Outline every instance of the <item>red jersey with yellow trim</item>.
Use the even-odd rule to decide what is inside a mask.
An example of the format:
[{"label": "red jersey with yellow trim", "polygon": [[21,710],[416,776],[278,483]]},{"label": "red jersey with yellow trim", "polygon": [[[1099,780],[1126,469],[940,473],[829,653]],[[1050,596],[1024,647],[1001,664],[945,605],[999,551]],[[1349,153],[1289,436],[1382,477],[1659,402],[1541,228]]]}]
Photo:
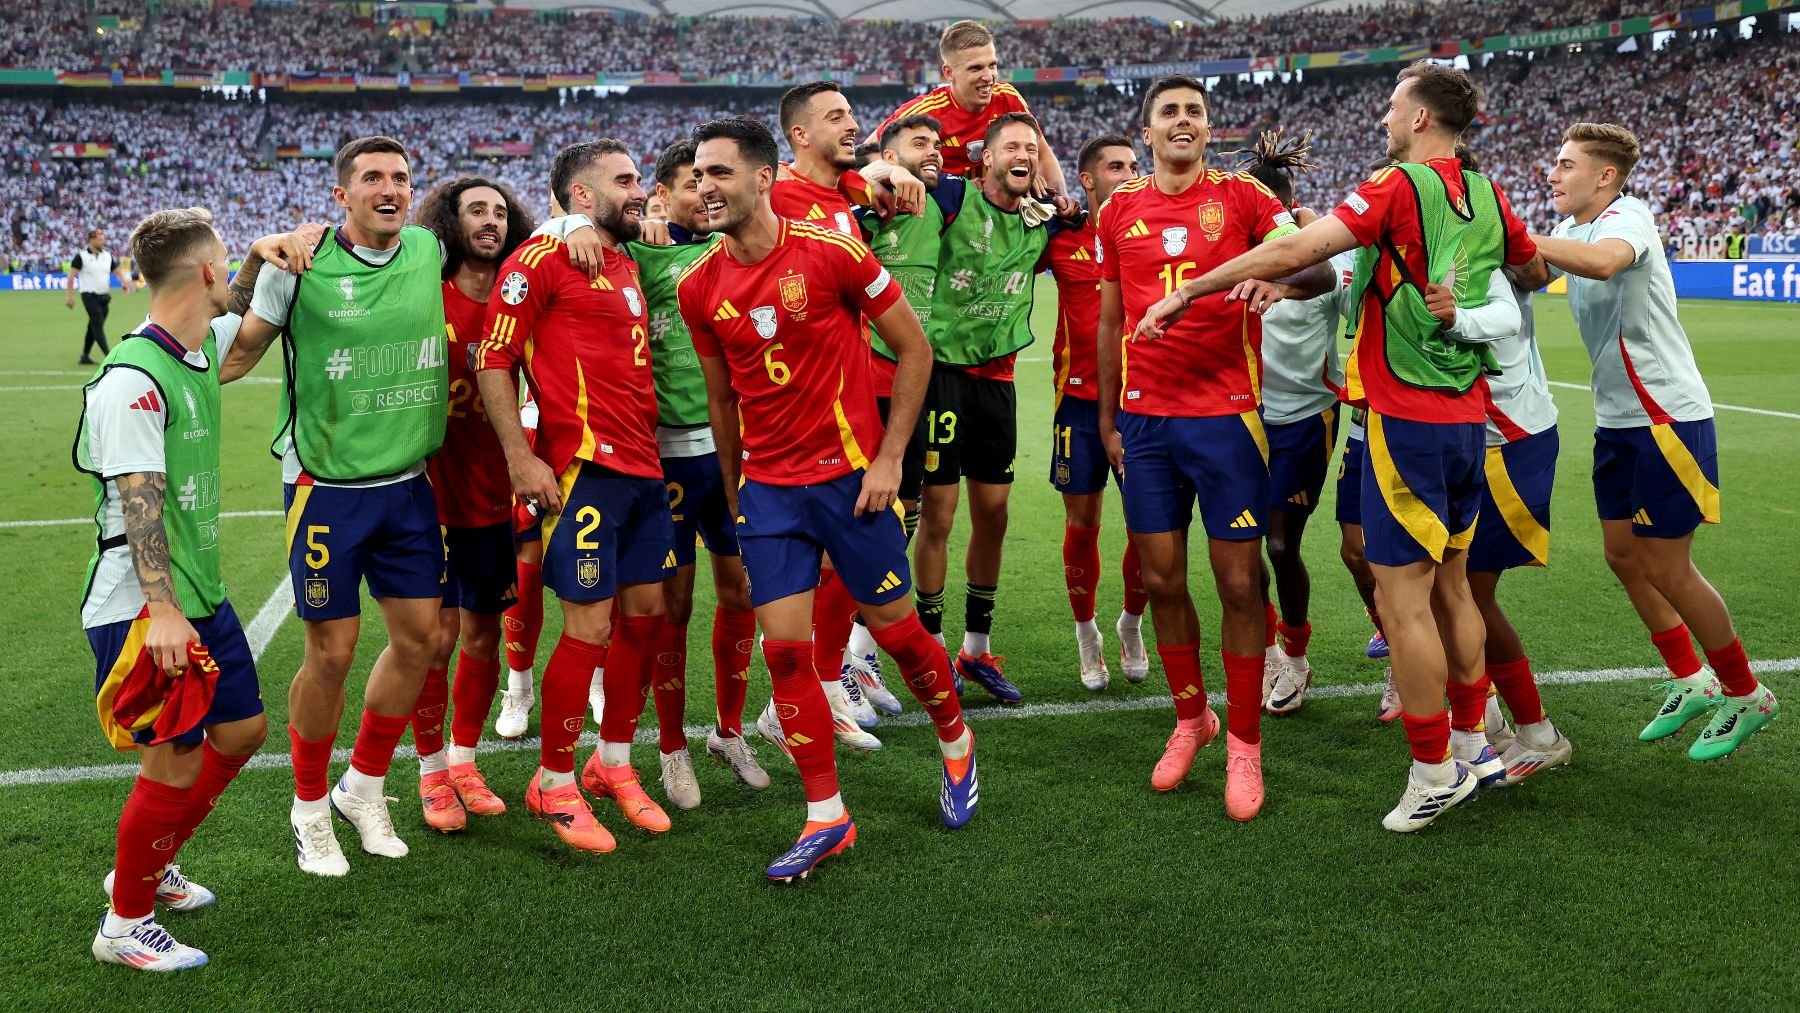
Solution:
[{"label": "red jersey with yellow trim", "polygon": [[722,242],[691,264],[678,283],[678,303],[699,355],[724,359],[739,402],[745,477],[769,485],[796,486],[827,482],[867,466],[884,436],[870,379],[870,352],[863,338],[862,318],[879,316],[903,297],[900,288],[867,248],[857,240],[805,223],[784,219],[774,251],[754,265],[736,262]]},{"label": "red jersey with yellow trim", "polygon": [[503,451],[486,414],[485,405],[475,382],[475,362],[482,340],[487,305],[468,297],[450,280],[442,283],[447,336],[449,392],[447,425],[442,449],[428,460],[427,471],[435,492],[440,524],[454,527],[481,528],[509,520],[512,504],[509,473]]},{"label": "red jersey with yellow trim", "polygon": [[788,219],[802,221],[854,237],[859,234],[849,195],[861,194],[860,202],[867,202],[869,186],[858,173],[850,171],[843,172],[837,187],[826,187],[794,172],[788,163],[783,163],[779,168],[770,193],[771,206],[777,215]]},{"label": "red jersey with yellow trim", "polygon": [[[1164,194],[1149,175],[1122,183],[1100,210],[1096,227],[1102,279],[1120,283],[1125,335],[1130,335],[1146,310],[1182,283],[1201,276],[1268,239],[1295,230],[1291,216],[1266,187],[1247,175],[1208,169],[1180,194]],[[1260,406],[1261,319],[1248,311],[1245,302],[1228,302],[1224,292],[1198,299],[1159,341],[1123,341],[1121,407],[1135,414],[1166,417],[1199,417],[1242,414]]]},{"label": "red jersey with yellow trim", "polygon": [[[1417,194],[1407,172],[1390,166],[1377,171],[1333,212],[1363,246],[1376,246],[1379,256],[1361,307],[1356,308],[1356,342],[1346,369],[1344,401],[1382,414],[1412,421],[1435,423],[1486,422],[1486,380],[1482,378],[1463,394],[1421,389],[1400,381],[1388,366],[1383,306],[1402,281],[1393,259],[1397,252],[1414,278],[1429,278]],[[1520,265],[1531,261],[1538,251],[1526,228],[1496,184],[1495,190],[1504,224],[1506,265]],[[1425,161],[1442,179],[1453,202],[1467,193],[1460,161],[1452,157]]]},{"label": "red jersey with yellow trim", "polygon": [[983,109],[975,111],[966,110],[953,99],[950,85],[942,85],[904,104],[882,122],[881,129],[898,119],[915,114],[930,115],[941,123],[943,173],[966,177],[976,176],[980,169],[980,161],[972,161],[968,154],[970,146],[982,141],[989,126],[1002,115],[1013,112],[1029,113],[1030,109],[1020,93],[1009,83],[1000,82],[995,84],[987,105]]},{"label": "red jersey with yellow trim", "polygon": [[634,261],[617,250],[605,250],[601,274],[592,280],[570,262],[561,240],[546,235],[529,240],[502,264],[487,310],[485,335],[476,368],[522,369],[540,413],[535,453],[560,475],[576,459],[590,461],[628,476],[662,477],[656,432],[657,409],[648,348],[648,319]]},{"label": "red jersey with yellow trim", "polygon": [[1102,267],[1096,256],[1097,233],[1091,221],[1086,221],[1079,230],[1064,229],[1051,236],[1048,247],[1039,267],[1050,271],[1057,284],[1058,312],[1052,359],[1055,392],[1059,400],[1065,396],[1092,401],[1098,398],[1096,343],[1100,308],[1099,287]]}]

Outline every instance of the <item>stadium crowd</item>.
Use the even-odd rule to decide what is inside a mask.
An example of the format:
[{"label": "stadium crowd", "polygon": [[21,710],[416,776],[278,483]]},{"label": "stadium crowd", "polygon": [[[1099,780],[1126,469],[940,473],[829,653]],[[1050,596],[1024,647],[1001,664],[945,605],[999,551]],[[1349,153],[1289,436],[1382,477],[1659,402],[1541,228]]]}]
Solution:
[{"label": "stadium crowd", "polygon": [[[822,71],[915,72],[926,68],[939,29],[930,23],[722,17],[698,19],[593,13],[545,17],[534,11],[448,12],[442,23],[411,17],[407,8],[347,4],[294,4],[257,6],[106,3],[91,11],[78,2],[0,0],[0,14],[9,26],[0,43],[0,66],[139,69],[310,70],[543,73],[604,69],[722,73],[766,70],[766,54],[781,52],[783,69],[801,81]],[[1409,42],[1435,42],[1598,22],[1682,6],[1641,0],[1489,0],[1479,3],[1421,3],[1393,0],[1327,11],[1303,10],[1208,22],[1163,22],[1145,18],[1021,22],[1007,25],[1008,60],[1013,67],[1078,66],[1237,58],[1292,52],[1325,52]]]},{"label": "stadium crowd", "polygon": [[[565,143],[604,134],[625,139],[645,164],[693,123],[736,111],[772,117],[775,95],[769,91],[637,90],[625,96],[431,101],[393,96],[252,101],[43,97],[10,98],[0,109],[0,261],[21,269],[55,270],[69,254],[70,239],[95,222],[122,227],[152,210],[191,202],[195,194],[211,195],[222,232],[234,248],[301,218],[334,219],[322,164],[309,158],[276,157],[279,146],[329,151],[353,136],[388,132],[412,148],[421,181],[474,170],[507,180],[543,214],[549,159]],[[1555,221],[1541,176],[1563,124],[1588,115],[1634,123],[1647,141],[1636,183],[1671,240],[1720,234],[1740,219],[1751,232],[1800,233],[1800,104],[1786,85],[1800,75],[1800,51],[1792,33],[1743,41],[1728,32],[1710,38],[1682,34],[1654,52],[1615,53],[1612,45],[1494,60],[1474,73],[1489,93],[1488,113],[1473,142],[1485,168],[1507,189],[1524,220],[1546,231]],[[1302,197],[1326,205],[1353,189],[1377,151],[1379,121],[1392,74],[1374,69],[1217,83],[1212,96],[1220,150],[1267,126],[1314,134],[1316,170],[1300,182]],[[1136,95],[1109,88],[1025,91],[1055,150],[1068,156],[1088,137],[1136,124]],[[111,159],[50,159],[46,146],[59,141],[99,141],[117,145]],[[907,97],[893,89],[852,92],[866,128]],[[496,159],[474,155],[475,147],[528,141],[531,155]]]}]

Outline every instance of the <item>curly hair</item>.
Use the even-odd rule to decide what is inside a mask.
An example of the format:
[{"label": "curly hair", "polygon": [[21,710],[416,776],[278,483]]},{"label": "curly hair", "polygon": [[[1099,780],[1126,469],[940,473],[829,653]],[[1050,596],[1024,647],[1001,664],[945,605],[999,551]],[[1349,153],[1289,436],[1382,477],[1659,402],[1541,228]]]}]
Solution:
[{"label": "curly hair", "polygon": [[439,185],[432,190],[419,205],[415,213],[415,223],[434,231],[445,248],[446,254],[441,277],[447,281],[459,270],[466,256],[460,217],[460,202],[463,193],[478,187],[492,188],[501,195],[507,207],[506,227],[497,261],[503,261],[528,239],[538,226],[535,218],[506,184],[480,176],[464,176]]},{"label": "curly hair", "polygon": [[1256,143],[1252,147],[1226,153],[1227,156],[1248,156],[1238,168],[1267,187],[1284,206],[1291,206],[1294,202],[1292,179],[1294,175],[1314,170],[1317,166],[1306,160],[1310,154],[1310,131],[1297,141],[1284,140],[1281,129],[1261,131]]}]

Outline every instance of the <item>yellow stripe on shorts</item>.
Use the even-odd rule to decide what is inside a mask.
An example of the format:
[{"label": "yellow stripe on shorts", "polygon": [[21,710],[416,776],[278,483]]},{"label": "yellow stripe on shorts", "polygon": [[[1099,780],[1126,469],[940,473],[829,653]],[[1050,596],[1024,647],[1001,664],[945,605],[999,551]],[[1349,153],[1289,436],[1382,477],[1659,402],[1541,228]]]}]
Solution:
[{"label": "yellow stripe on shorts", "polygon": [[1670,424],[1662,423],[1651,426],[1652,436],[1675,475],[1693,498],[1704,522],[1716,524],[1720,522],[1720,492],[1716,485],[1707,479],[1695,457]]},{"label": "yellow stripe on shorts", "polygon": [[[1451,539],[1445,522],[1411,490],[1399,472],[1387,445],[1383,417],[1372,411],[1367,415],[1365,441],[1370,468],[1390,512],[1406,531],[1429,553],[1435,562],[1442,563],[1445,549],[1451,546]],[[1469,543],[1464,539],[1472,537],[1472,529],[1458,534],[1464,548]]]},{"label": "yellow stripe on shorts", "polygon": [[1509,531],[1531,555],[1537,566],[1547,565],[1550,533],[1533,515],[1518,492],[1506,468],[1502,446],[1487,447],[1484,465],[1490,494],[1498,507],[1502,518]]},{"label": "yellow stripe on shorts", "polygon": [[[134,751],[138,748],[130,731],[120,725],[114,715],[114,700],[126,677],[134,667],[143,651],[150,623],[148,616],[132,621],[125,640],[96,696],[97,715],[103,732],[113,747],[120,752]],[[160,709],[160,704],[145,715],[145,719],[153,721]]]},{"label": "yellow stripe on shorts", "polygon": [[1261,415],[1258,411],[1249,411],[1238,415],[1245,425],[1258,448],[1265,466],[1269,464],[1270,454],[1266,432]]}]

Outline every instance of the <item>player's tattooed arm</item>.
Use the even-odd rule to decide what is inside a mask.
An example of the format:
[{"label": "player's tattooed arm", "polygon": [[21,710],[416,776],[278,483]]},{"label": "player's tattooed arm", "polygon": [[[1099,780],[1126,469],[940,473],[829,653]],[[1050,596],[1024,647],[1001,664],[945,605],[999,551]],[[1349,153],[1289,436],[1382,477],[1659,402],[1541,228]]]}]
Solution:
[{"label": "player's tattooed arm", "polygon": [[254,311],[244,314],[237,336],[220,367],[220,379],[222,383],[229,383],[244,376],[254,368],[273,341],[280,334],[281,328],[264,321]]},{"label": "player's tattooed arm", "polygon": [[123,475],[114,480],[120,497],[125,536],[151,620],[145,644],[155,663],[166,672],[177,673],[187,664],[187,645],[199,637],[183,613],[173,584],[168,536],[163,521],[166,481],[165,474],[144,472]]},{"label": "player's tattooed arm", "polygon": [[324,234],[325,226],[315,223],[302,223],[291,232],[262,237],[253,244],[232,282],[228,312],[242,316],[249,312],[257,279],[264,265],[269,264],[298,275],[310,268],[313,254]]}]

